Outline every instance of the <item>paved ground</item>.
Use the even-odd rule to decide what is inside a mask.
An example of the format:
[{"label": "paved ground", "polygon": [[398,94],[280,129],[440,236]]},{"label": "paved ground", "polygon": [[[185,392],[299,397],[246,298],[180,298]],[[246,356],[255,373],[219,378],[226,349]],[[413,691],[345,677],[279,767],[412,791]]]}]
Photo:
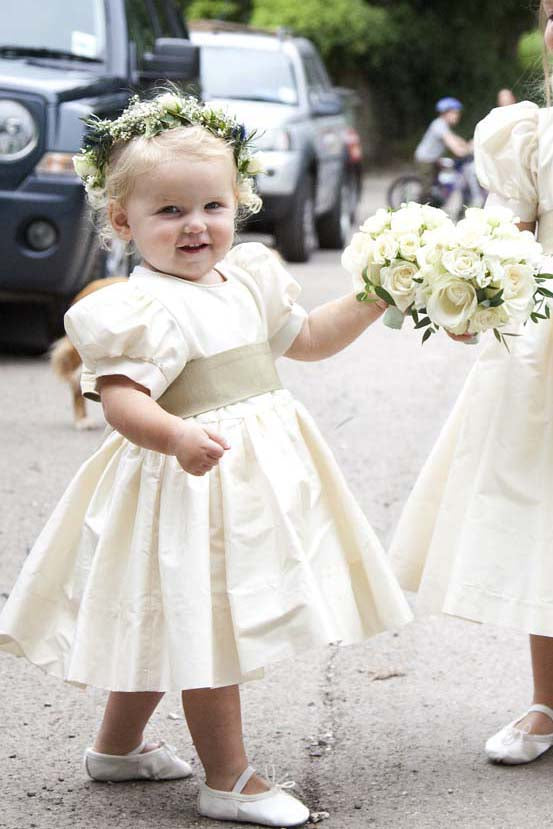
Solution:
[{"label": "paved ground", "polygon": [[[508,829],[551,826],[550,788],[553,755],[525,768],[498,768],[486,763],[482,750],[484,739],[526,705],[530,688],[526,642],[520,634],[434,617],[380,636],[361,646],[312,654],[304,663],[282,664],[270,670],[265,681],[247,686],[243,692],[247,738],[252,760],[261,770],[271,764],[297,781],[311,809],[329,812],[323,829],[450,829]],[[377,325],[340,356],[318,364],[281,363],[282,377],[314,414],[338,458],[355,493],[383,541],[387,542],[409,489],[478,351],[436,338],[421,350],[418,334],[393,332]],[[195,783],[102,785],[85,781],[80,764],[81,753],[92,737],[102,709],[103,693],[84,693],[50,679],[22,661],[0,656],[0,778],[2,782],[0,825],[3,829],[109,829],[187,829],[219,825],[194,816]],[[99,433],[78,433],[72,430],[68,392],[52,377],[46,359],[0,358],[4,392],[0,418],[3,442],[0,494],[0,592],[5,598],[29,548],[72,473],[98,443]],[[350,288],[335,253],[318,253],[309,265],[291,268],[304,287],[304,304],[309,308]],[[152,731],[178,745],[183,755],[195,762],[194,751],[179,714],[177,696],[167,697],[153,719]],[[364,213],[383,203],[385,178],[367,182]],[[387,679],[374,679],[377,674],[398,674]]]}]

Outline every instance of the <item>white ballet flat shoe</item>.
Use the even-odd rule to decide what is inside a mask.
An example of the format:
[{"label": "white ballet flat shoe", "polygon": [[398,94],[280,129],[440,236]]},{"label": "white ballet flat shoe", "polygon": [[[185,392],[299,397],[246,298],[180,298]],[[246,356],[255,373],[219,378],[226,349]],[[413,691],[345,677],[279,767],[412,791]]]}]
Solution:
[{"label": "white ballet flat shoe", "polygon": [[505,727],[487,741],[485,749],[489,759],[496,763],[509,764],[522,764],[534,761],[553,745],[553,733],[543,735],[527,733],[515,726],[527,713],[536,712],[546,714],[553,722],[553,709],[545,705],[535,704],[530,707],[527,712]]},{"label": "white ballet flat shoe", "polygon": [[241,775],[230,792],[214,790],[204,783],[200,784],[200,790],[198,798],[198,811],[200,815],[216,819],[257,824],[262,826],[283,827],[294,827],[306,824],[310,813],[306,806],[297,799],[283,791],[281,786],[275,785],[268,791],[253,795],[242,794],[242,790],[256,771],[250,766]]},{"label": "white ballet flat shoe", "polygon": [[85,770],[92,780],[116,782],[144,779],[157,780],[170,780],[188,777],[192,775],[192,770],[189,764],[177,756],[176,749],[162,740],[159,747],[145,753],[141,753],[146,744],[145,740],[140,746],[128,754],[124,755],[110,755],[97,752],[90,748],[86,750],[84,757]]}]

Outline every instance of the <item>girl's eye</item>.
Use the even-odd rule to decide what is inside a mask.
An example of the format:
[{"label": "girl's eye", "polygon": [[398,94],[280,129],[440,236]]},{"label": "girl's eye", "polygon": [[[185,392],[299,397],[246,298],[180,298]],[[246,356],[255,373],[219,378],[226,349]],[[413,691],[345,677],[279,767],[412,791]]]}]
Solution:
[{"label": "girl's eye", "polygon": [[165,207],[159,212],[163,214],[175,215],[180,212],[178,207],[174,205],[170,205]]},{"label": "girl's eye", "polygon": [[205,209],[207,210],[211,210],[216,209],[222,206],[221,203],[215,201],[209,203],[205,205]]}]

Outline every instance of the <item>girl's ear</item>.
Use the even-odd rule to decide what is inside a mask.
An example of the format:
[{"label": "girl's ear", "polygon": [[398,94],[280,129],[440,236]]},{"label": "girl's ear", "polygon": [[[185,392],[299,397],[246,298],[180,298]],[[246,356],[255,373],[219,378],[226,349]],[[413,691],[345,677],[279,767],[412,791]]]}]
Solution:
[{"label": "girl's ear", "polygon": [[111,224],[115,232],[119,238],[127,242],[132,239],[131,229],[128,223],[128,215],[126,209],[118,202],[114,201],[110,201],[108,208],[108,216]]}]

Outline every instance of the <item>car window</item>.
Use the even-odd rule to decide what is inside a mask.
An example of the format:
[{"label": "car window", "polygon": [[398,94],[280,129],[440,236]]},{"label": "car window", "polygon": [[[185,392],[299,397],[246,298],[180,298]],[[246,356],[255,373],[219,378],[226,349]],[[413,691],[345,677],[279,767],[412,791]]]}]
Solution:
[{"label": "car window", "polygon": [[105,13],[103,0],[73,0],[69,3],[65,0],[50,0],[40,3],[35,0],[2,0],[1,6],[2,18],[0,33],[0,47],[13,47],[19,50],[30,49],[43,49],[91,59],[102,59],[105,54]]},{"label": "car window", "polygon": [[187,32],[182,16],[176,9],[171,0],[125,0],[129,38],[136,46],[137,57],[140,62],[144,52],[151,52],[154,47],[155,39],[160,38],[187,37]]},{"label": "car window", "polygon": [[201,50],[200,69],[203,94],[205,98],[227,98],[263,101],[287,104],[296,104],[298,100],[296,81],[292,64],[286,55],[281,52],[249,48],[209,46],[202,45]]},{"label": "car window", "polygon": [[309,54],[303,53],[302,60],[306,76],[308,86],[312,92],[328,91],[331,87],[329,79],[323,64],[317,54]]}]

